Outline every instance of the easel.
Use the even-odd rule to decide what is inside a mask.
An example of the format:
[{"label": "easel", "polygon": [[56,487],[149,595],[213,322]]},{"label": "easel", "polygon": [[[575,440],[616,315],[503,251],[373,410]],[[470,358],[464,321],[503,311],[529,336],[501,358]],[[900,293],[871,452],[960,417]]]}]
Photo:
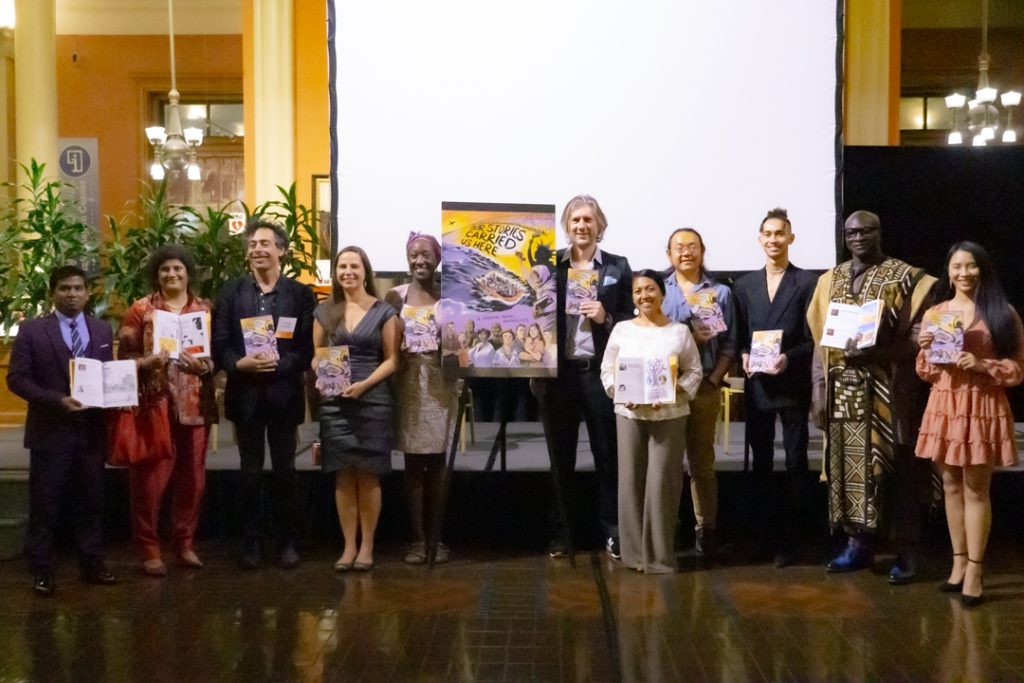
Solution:
[{"label": "easel", "polygon": [[[461,417],[469,404],[469,389],[465,379],[458,379],[457,390],[459,395],[458,408],[454,416],[455,424],[443,480],[440,501],[434,513],[434,520],[428,533],[427,550],[427,559],[428,569],[433,569],[440,540],[442,524],[447,506],[451,480],[462,427]],[[553,460],[550,441],[545,429],[545,436],[557,508],[561,523],[566,532],[566,548],[571,568],[576,566],[574,548],[559,472]],[[500,472],[507,472],[507,415],[505,411],[501,411],[499,428],[492,445],[484,471],[489,472],[493,471],[495,461],[500,453]],[[506,387],[502,387],[502,392],[507,391]]]}]

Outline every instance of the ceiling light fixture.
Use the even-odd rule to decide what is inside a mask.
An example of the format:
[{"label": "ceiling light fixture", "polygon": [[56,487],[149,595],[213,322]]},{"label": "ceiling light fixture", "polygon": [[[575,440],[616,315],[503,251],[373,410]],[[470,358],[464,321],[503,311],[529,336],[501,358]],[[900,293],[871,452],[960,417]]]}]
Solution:
[{"label": "ceiling light fixture", "polygon": [[168,0],[169,41],[170,45],[171,88],[168,94],[169,104],[167,110],[167,127],[159,126],[146,127],[146,136],[153,147],[155,160],[150,168],[150,175],[155,180],[162,180],[167,172],[177,174],[185,169],[188,180],[201,180],[201,172],[197,162],[196,148],[202,144],[204,134],[202,129],[195,127],[182,128],[179,111],[179,93],[176,87],[175,48],[173,22],[173,0]]},{"label": "ceiling light fixture", "polygon": [[[1000,127],[1002,113],[996,103],[998,100],[1006,114],[1006,120],[1000,140],[1005,144],[1013,144],[1017,142],[1017,136],[1013,124],[1012,110],[1020,104],[1021,93],[1016,91],[1006,91],[1000,97],[997,88],[990,86],[988,75],[990,59],[987,49],[988,11],[988,0],[982,0],[982,39],[981,52],[978,58],[978,85],[974,99],[968,101],[965,95],[955,92],[945,98],[946,104],[953,114],[953,124],[948,139],[950,145],[963,144],[964,138],[961,128],[964,124],[971,135],[973,146],[984,146],[997,140],[996,132]],[[966,113],[963,111],[966,103]]]}]

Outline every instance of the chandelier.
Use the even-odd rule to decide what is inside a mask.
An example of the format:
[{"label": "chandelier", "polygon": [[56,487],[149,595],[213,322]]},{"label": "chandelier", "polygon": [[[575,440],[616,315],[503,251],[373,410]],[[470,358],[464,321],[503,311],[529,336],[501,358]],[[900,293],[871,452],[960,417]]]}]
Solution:
[{"label": "chandelier", "polygon": [[972,146],[985,146],[996,139],[996,133],[1000,126],[1002,113],[996,104],[997,98],[1005,112],[1006,120],[1000,141],[1005,144],[1017,143],[1017,135],[1013,125],[1012,110],[1019,105],[1021,100],[1021,93],[1016,91],[1006,91],[1000,95],[997,89],[990,85],[988,75],[990,59],[987,49],[988,9],[988,0],[982,0],[982,39],[981,52],[978,58],[978,86],[974,98],[968,101],[966,96],[956,91],[944,99],[953,116],[952,130],[947,141],[952,145],[963,144],[963,126],[972,137]]},{"label": "chandelier", "polygon": [[160,126],[150,126],[145,129],[147,138],[153,147],[155,160],[150,168],[150,175],[155,180],[162,180],[167,172],[177,174],[185,169],[189,180],[201,180],[201,173],[197,160],[196,148],[203,142],[203,130],[194,126],[182,129],[179,111],[179,93],[176,87],[175,52],[173,21],[173,0],[168,0],[171,83],[171,88],[168,94],[169,104],[167,110],[167,128]]}]

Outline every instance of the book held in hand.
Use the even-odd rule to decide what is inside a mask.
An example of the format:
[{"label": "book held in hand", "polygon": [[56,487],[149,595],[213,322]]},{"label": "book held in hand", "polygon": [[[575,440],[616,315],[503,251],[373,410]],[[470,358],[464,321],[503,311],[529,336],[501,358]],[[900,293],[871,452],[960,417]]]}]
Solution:
[{"label": "book held in hand", "polygon": [[268,315],[245,318],[240,320],[246,356],[261,354],[270,354],[269,357],[279,358],[275,328],[273,317]]},{"label": "book held in hand", "polygon": [[932,333],[933,337],[930,347],[926,350],[926,358],[928,362],[935,364],[948,364],[955,363],[963,349],[964,337],[964,325],[962,311],[926,311],[923,321],[924,330]]},{"label": "book held in hand", "polygon": [[833,302],[828,303],[828,313],[823,325],[821,346],[844,349],[850,346],[857,349],[869,348],[875,344],[883,307],[882,300],[875,299],[860,306]]},{"label": "book held in hand", "polygon": [[168,311],[156,310],[153,317],[153,345],[152,352],[156,354],[166,350],[170,358],[176,360],[180,357],[181,351],[185,351],[197,358],[210,358],[210,315],[205,310],[177,315]]},{"label": "book held in hand", "polygon": [[404,324],[403,343],[403,348],[411,353],[421,353],[437,351],[439,345],[439,330],[435,313],[433,307],[422,307],[405,304],[402,308],[400,316]]},{"label": "book held in hand", "polygon": [[323,398],[330,398],[340,396],[351,384],[351,368],[349,354],[349,347],[343,345],[316,349],[315,356],[318,362],[315,369],[316,378],[315,387]]},{"label": "book held in hand", "polygon": [[582,269],[570,268],[567,275],[566,298],[566,313],[570,315],[580,315],[580,305],[585,302],[596,301],[598,292],[598,271],[593,269]]},{"label": "book held in hand", "polygon": [[134,360],[118,360],[104,362],[89,358],[80,357],[69,360],[71,396],[84,405],[91,407],[108,408],[130,407],[138,405],[138,385],[136,364]]},{"label": "book held in hand", "polygon": [[698,326],[715,334],[725,332],[728,328],[725,322],[722,309],[718,301],[716,292],[710,288],[704,288],[686,295],[686,299],[691,311],[691,318]]},{"label": "book held in hand", "polygon": [[676,399],[676,375],[675,358],[654,357],[642,358],[618,357],[616,361],[614,403],[619,404],[651,405],[662,403],[674,403]]},{"label": "book held in hand", "polygon": [[752,332],[752,338],[748,366],[750,372],[764,372],[773,369],[781,353],[782,330],[761,330]]}]

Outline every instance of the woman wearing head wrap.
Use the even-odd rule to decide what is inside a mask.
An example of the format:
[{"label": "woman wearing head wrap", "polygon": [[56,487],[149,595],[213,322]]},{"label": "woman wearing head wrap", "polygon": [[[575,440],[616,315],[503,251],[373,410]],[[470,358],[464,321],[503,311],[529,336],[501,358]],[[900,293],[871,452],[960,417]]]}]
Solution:
[{"label": "woman wearing head wrap", "polygon": [[[405,455],[405,485],[413,539],[403,559],[410,564],[423,564],[427,558],[427,515],[432,515],[431,536],[436,537],[440,530],[439,505],[444,474],[444,455],[450,443],[457,406],[457,396],[454,382],[443,375],[441,370],[440,333],[437,322],[437,303],[440,298],[440,287],[435,275],[441,258],[441,246],[431,235],[413,232],[407,241],[406,250],[412,282],[391,289],[386,299],[399,313],[405,326],[401,345],[402,361],[396,383],[398,402],[398,447]],[[436,562],[448,561],[448,548],[439,543]]]}]

